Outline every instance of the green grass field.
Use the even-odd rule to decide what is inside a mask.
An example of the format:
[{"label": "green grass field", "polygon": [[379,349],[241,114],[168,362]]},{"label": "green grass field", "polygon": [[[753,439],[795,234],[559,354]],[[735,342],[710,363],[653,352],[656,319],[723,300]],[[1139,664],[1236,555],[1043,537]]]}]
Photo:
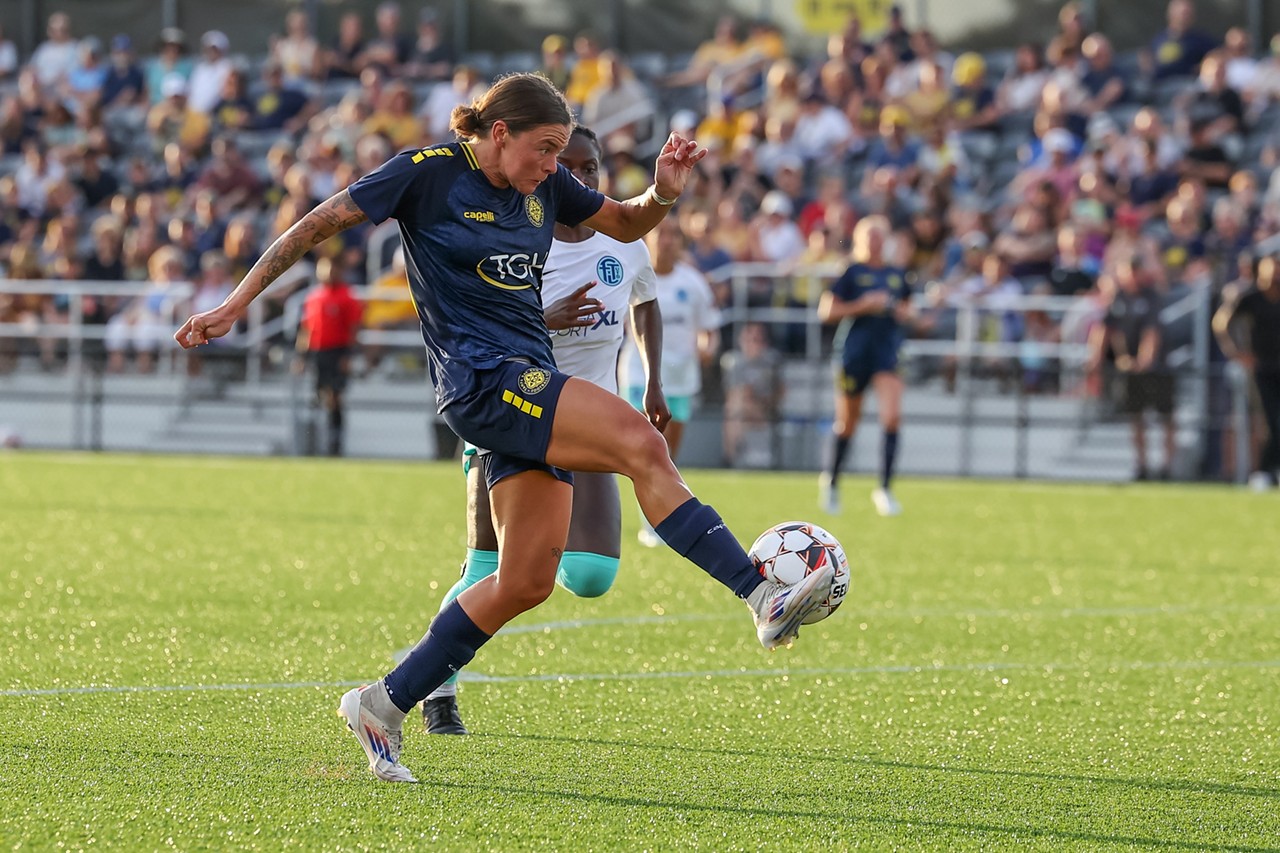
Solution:
[{"label": "green grass field", "polygon": [[562,591],[493,640],[472,664],[461,702],[472,737],[427,739],[411,716],[404,759],[422,785],[378,784],[334,711],[345,685],[378,677],[420,636],[463,556],[462,480],[452,465],[19,454],[0,457],[0,651],[0,846],[7,848],[248,848],[635,849],[1275,849],[1280,846],[1280,498],[1197,486],[1104,487],[905,480],[898,490],[907,514],[887,521],[873,516],[864,479],[847,481],[845,515],[832,521],[817,515],[812,476],[691,472],[690,483],[747,540],[771,523],[800,516],[827,525],[847,547],[855,576],[850,598],[832,619],[804,630],[795,648],[771,654],[758,648],[745,607],[673,553],[636,548],[630,510],[618,586],[604,598],[580,601]]}]

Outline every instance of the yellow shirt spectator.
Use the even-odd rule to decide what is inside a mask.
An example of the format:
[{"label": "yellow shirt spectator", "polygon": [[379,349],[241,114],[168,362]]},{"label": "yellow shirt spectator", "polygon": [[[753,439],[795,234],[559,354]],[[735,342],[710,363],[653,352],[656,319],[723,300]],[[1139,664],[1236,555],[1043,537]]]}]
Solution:
[{"label": "yellow shirt spectator", "polygon": [[410,294],[402,254],[398,252],[392,268],[375,281],[368,289],[363,321],[365,327],[372,329],[390,329],[417,325],[418,316]]},{"label": "yellow shirt spectator", "polygon": [[413,97],[408,87],[401,83],[393,83],[385,89],[380,106],[363,124],[362,128],[365,133],[378,133],[386,136],[398,150],[421,145],[425,138],[425,132],[419,119],[413,112]]},{"label": "yellow shirt spectator", "polygon": [[584,106],[601,84],[603,72],[599,48],[593,38],[580,34],[575,40],[574,45],[577,60],[570,74],[568,83],[565,90],[566,99],[572,104],[578,107]]}]

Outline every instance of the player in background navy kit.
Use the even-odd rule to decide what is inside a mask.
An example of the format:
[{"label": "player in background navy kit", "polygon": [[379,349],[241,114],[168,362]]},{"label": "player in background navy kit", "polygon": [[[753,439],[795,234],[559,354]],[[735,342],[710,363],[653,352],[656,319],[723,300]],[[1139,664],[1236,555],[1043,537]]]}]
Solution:
[{"label": "player in background navy kit", "polygon": [[[617,367],[627,314],[646,365],[642,410],[658,430],[668,428],[671,415],[662,387],[663,321],[656,296],[656,276],[645,241],[621,243],[586,226],[557,225],[542,281],[544,312],[558,369],[617,394]],[[566,547],[556,573],[556,584],[580,597],[598,597],[609,590],[618,572],[621,549],[621,505],[615,474],[575,472],[571,522]],[[476,447],[466,450],[468,550],[462,577],[447,593],[441,607],[498,569],[498,543],[492,523],[488,490],[479,465],[473,464]],[[557,160],[591,190],[599,189],[602,149],[593,131],[577,126]],[[456,676],[451,676],[423,702],[424,727],[429,734],[467,734],[457,703]]]},{"label": "player in background navy kit", "polygon": [[499,571],[468,589],[437,614],[420,643],[382,680],[342,696],[339,708],[377,778],[388,781],[417,781],[399,761],[404,717],[448,677],[465,666],[503,624],[544,601],[552,590],[570,525],[573,471],[620,473],[631,479],[643,510],[665,542],[748,603],[761,644],[770,649],[794,639],[802,622],[826,597],[834,572],[815,572],[791,587],[766,583],[715,510],[694,498],[671,460],[661,433],[625,401],[587,381],[557,372],[542,312],[540,285],[555,222],[586,225],[625,243],[640,238],[664,218],[706,150],[673,132],[657,158],[654,183],[642,196],[619,203],[583,186],[555,159],[568,143],[574,120],[564,96],[539,74],[515,74],[502,78],[472,104],[455,108],[450,126],[462,141],[404,152],[313,209],[272,244],[221,306],[191,317],[174,335],[185,349],[226,334],[259,294],[312,247],[356,223],[396,218],[401,233],[410,288],[419,315],[439,412],[454,433],[480,448],[499,544]]},{"label": "player in background navy kit", "polygon": [[838,479],[861,414],[863,395],[869,385],[875,391],[883,434],[879,484],[871,496],[876,509],[882,516],[900,515],[901,508],[890,489],[897,452],[903,384],[897,372],[899,350],[904,338],[904,327],[913,315],[904,269],[889,265],[885,257],[885,244],[891,230],[887,218],[878,215],[862,218],[853,231],[852,264],[822,297],[817,312],[824,323],[840,323],[836,341],[840,359],[836,379],[835,418],[828,465],[820,480],[820,502],[826,511],[835,515],[840,509]]},{"label": "player in background navy kit", "polygon": [[1241,365],[1251,380],[1253,393],[1266,421],[1267,441],[1263,448],[1257,469],[1249,477],[1250,487],[1259,492],[1275,488],[1280,470],[1280,260],[1272,254],[1257,260],[1255,286],[1238,293],[1231,293],[1214,317],[1214,329],[1224,354]]}]

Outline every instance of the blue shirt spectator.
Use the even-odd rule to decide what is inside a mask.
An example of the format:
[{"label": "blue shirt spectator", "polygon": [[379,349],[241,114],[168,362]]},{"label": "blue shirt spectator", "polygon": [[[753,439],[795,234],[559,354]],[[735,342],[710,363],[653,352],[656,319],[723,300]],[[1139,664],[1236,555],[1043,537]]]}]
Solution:
[{"label": "blue shirt spectator", "polygon": [[107,69],[101,62],[102,45],[98,39],[90,37],[81,41],[78,52],[78,62],[68,73],[67,84],[73,95],[82,96],[100,91],[107,74]]},{"label": "blue shirt spectator", "polygon": [[1154,61],[1154,76],[1156,80],[1194,75],[1199,64],[1206,54],[1217,46],[1218,42],[1206,33],[1193,28],[1195,11],[1191,0],[1170,0],[1167,13],[1167,27],[1152,40],[1151,49]]},{"label": "blue shirt spectator", "polygon": [[130,36],[124,34],[119,34],[112,38],[110,60],[101,87],[101,105],[110,106],[118,100],[124,103],[131,103],[139,97],[145,88],[145,81],[141,70],[133,59]]},{"label": "blue shirt spectator", "polygon": [[906,110],[898,106],[889,106],[882,111],[879,138],[869,147],[867,165],[869,171],[884,167],[891,167],[901,171],[914,170],[918,165],[921,147],[918,140],[906,137],[906,129],[911,119]]},{"label": "blue shirt spectator", "polygon": [[307,96],[298,90],[284,85],[283,70],[278,64],[268,64],[263,73],[268,87],[256,100],[250,127],[260,130],[276,130],[283,129],[304,110],[308,102]]}]

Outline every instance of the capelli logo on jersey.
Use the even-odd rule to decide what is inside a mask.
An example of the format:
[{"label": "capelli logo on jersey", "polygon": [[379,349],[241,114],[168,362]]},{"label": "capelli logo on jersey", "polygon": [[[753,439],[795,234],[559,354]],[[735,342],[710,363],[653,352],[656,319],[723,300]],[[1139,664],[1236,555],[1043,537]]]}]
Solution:
[{"label": "capelli logo on jersey", "polygon": [[476,266],[477,275],[485,282],[502,289],[515,291],[540,287],[542,270],[546,261],[546,256],[538,253],[512,253],[492,255],[481,259]]},{"label": "capelli logo on jersey", "polygon": [[496,214],[491,211],[464,211],[463,215],[464,219],[482,223],[492,223],[496,221]]}]

